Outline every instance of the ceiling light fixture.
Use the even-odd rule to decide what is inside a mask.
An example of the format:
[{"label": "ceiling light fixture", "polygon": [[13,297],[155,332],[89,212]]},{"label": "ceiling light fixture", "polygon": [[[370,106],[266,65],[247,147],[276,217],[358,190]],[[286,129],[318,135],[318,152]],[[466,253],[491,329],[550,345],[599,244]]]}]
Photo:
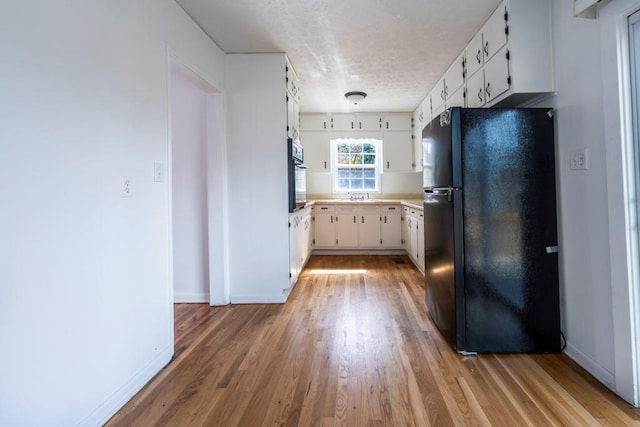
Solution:
[{"label": "ceiling light fixture", "polygon": [[350,91],[352,92],[348,92],[344,95],[347,100],[355,105],[357,105],[363,101],[366,97],[368,95],[364,92],[358,91]]}]

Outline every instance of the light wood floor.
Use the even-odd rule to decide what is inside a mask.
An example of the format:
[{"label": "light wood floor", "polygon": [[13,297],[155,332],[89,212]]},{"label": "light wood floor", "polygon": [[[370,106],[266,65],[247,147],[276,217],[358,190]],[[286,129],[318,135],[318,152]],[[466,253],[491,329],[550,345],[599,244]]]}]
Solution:
[{"label": "light wood floor", "polygon": [[[455,353],[439,334],[428,318],[424,303],[423,278],[406,257],[370,256],[337,257],[313,256],[286,305],[240,305],[214,308],[198,304],[179,304],[175,306],[176,339],[174,360],[108,422],[108,426],[248,426],[271,425],[418,426],[483,425],[506,426],[535,425],[579,426],[584,425],[640,425],[640,412],[617,397],[564,355],[484,355],[463,357]],[[333,273],[329,270],[353,270],[349,273]]]}]

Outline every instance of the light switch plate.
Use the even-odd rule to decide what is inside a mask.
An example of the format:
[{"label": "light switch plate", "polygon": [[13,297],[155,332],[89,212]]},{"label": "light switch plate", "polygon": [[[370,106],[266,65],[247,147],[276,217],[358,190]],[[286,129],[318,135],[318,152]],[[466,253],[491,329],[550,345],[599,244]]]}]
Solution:
[{"label": "light switch plate", "polygon": [[583,149],[572,150],[570,153],[570,170],[584,170],[588,169],[588,148],[581,148]]}]

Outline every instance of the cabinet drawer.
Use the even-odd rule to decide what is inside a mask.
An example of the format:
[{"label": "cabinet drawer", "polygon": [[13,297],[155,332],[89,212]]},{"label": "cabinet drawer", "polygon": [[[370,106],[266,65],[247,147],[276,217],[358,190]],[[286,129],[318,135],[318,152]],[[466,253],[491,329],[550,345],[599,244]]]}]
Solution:
[{"label": "cabinet drawer", "polygon": [[335,206],[333,205],[326,205],[318,204],[313,207],[315,213],[331,213],[335,212]]},{"label": "cabinet drawer", "polygon": [[380,211],[380,206],[378,205],[359,205],[358,211],[364,213],[379,213]]},{"label": "cabinet drawer", "polygon": [[337,205],[335,209],[336,209],[336,213],[353,213],[357,212],[357,207],[354,205]]},{"label": "cabinet drawer", "polygon": [[386,215],[393,214],[401,214],[402,210],[400,206],[398,205],[383,205],[382,208],[383,213],[388,214]]}]

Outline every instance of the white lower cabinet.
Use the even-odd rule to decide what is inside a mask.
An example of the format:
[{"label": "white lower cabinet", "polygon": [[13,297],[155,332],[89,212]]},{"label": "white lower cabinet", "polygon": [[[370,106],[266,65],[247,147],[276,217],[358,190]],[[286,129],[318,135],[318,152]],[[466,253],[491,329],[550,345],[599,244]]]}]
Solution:
[{"label": "white lower cabinet", "polygon": [[306,208],[296,212],[289,214],[290,252],[290,285],[295,284],[302,269],[306,263],[311,253],[311,234],[313,228],[311,222],[311,208]]},{"label": "white lower cabinet", "polygon": [[358,248],[358,223],[357,216],[358,214],[356,206],[336,206],[336,227],[337,231],[336,236],[336,244],[338,248]]},{"label": "white lower cabinet", "polygon": [[422,210],[405,206],[402,213],[402,241],[403,247],[412,261],[420,271],[424,273],[425,264],[424,263],[424,222]]},{"label": "white lower cabinet", "polygon": [[358,218],[359,222],[358,227],[358,243],[360,248],[379,248],[381,245],[381,221],[380,206],[360,206],[358,214]]},{"label": "white lower cabinet", "polygon": [[381,246],[386,249],[403,248],[402,239],[402,210],[400,205],[382,205],[381,230]]},{"label": "white lower cabinet", "polygon": [[336,248],[336,232],[335,209],[335,205],[317,205],[313,207],[314,217],[314,247],[319,249],[332,248]]}]

